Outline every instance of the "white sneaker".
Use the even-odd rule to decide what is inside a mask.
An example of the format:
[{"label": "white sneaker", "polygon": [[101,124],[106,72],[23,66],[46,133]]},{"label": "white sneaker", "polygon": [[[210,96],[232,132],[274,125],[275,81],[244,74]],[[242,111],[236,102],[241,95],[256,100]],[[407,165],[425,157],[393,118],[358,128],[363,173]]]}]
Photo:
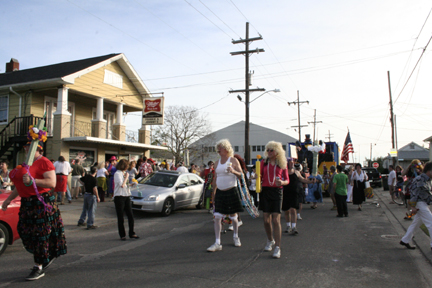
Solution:
[{"label": "white sneaker", "polygon": [[302,216],[301,218],[300,214],[298,214],[297,217],[298,220],[302,220]]},{"label": "white sneaker", "polygon": [[281,255],[281,252],[280,247],[276,246],[273,254],[273,258],[275,258],[279,259]]},{"label": "white sneaker", "polygon": [[234,244],[236,247],[240,247],[241,245],[240,238],[238,237],[233,237],[234,243]]},{"label": "white sneaker", "polygon": [[290,226],[286,226],[288,227],[286,228],[285,233],[291,233],[292,232],[292,228]]},{"label": "white sneaker", "polygon": [[229,231],[233,231],[233,225],[229,225],[228,231],[229,229]]},{"label": "white sneaker", "polygon": [[221,251],[222,249],[222,245],[220,244],[215,243],[208,248],[207,249],[208,252],[212,252]]},{"label": "white sneaker", "polygon": [[242,226],[243,224],[243,222],[241,221],[238,222],[238,227]]},{"label": "white sneaker", "polygon": [[264,251],[268,251],[266,252],[272,251],[272,247],[275,243],[275,241],[273,240],[271,241],[267,240],[267,243],[264,249]]}]

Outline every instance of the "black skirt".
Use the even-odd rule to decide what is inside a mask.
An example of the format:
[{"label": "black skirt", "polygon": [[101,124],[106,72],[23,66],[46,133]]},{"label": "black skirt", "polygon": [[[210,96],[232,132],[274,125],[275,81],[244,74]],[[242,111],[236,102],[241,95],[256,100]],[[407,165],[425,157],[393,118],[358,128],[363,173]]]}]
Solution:
[{"label": "black skirt", "polygon": [[364,191],[365,189],[365,183],[357,180],[355,182],[354,180],[353,195],[353,204],[356,205],[361,205],[366,199]]},{"label": "black skirt", "polygon": [[233,214],[244,211],[238,189],[237,187],[232,187],[231,189],[223,191],[218,189],[216,190],[215,201],[214,206],[215,204],[215,212],[225,215]]}]

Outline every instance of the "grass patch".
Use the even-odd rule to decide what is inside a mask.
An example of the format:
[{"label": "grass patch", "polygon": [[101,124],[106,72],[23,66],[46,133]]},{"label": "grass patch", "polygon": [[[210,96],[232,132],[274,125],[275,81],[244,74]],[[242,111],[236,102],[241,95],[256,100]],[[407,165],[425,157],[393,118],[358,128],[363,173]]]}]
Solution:
[{"label": "grass patch", "polygon": [[423,223],[420,227],[420,228],[426,235],[430,237],[429,232],[425,225]]}]

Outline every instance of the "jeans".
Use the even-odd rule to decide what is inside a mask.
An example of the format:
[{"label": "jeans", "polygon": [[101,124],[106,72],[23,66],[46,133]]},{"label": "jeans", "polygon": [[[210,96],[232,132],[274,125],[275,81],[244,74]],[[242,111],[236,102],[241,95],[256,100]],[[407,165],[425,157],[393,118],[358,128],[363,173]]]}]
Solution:
[{"label": "jeans", "polygon": [[118,228],[119,234],[121,238],[125,237],[126,235],[124,224],[124,214],[125,212],[128,218],[129,233],[129,237],[130,237],[135,235],[134,228],[134,220],[131,206],[131,202],[130,197],[120,196],[115,196],[114,199],[115,206],[118,220]]},{"label": "jeans", "polygon": [[338,214],[340,216],[344,215],[346,216],[348,215],[347,202],[347,196],[345,195],[340,195],[337,193],[334,194],[335,197]]},{"label": "jeans", "polygon": [[[405,243],[409,243],[412,240],[414,233],[420,225],[422,221],[424,223],[427,228],[431,236],[432,234],[432,214],[426,202],[421,201],[416,203],[416,208],[419,209],[419,210],[415,216],[413,221],[407,230],[406,234],[404,236],[401,240]],[[430,244],[432,248],[432,236],[431,238],[431,242]]]},{"label": "jeans", "polygon": [[93,226],[97,205],[97,196],[91,193],[85,193],[84,196],[84,200],[82,213],[80,218],[78,222],[80,224],[84,223],[87,215],[88,213],[87,226],[88,227]]},{"label": "jeans", "polygon": [[[71,201],[72,199],[70,191],[68,186],[67,185],[67,190],[65,194],[66,197],[68,201]],[[60,193],[58,193],[57,202],[64,202],[62,198],[62,194]]]}]

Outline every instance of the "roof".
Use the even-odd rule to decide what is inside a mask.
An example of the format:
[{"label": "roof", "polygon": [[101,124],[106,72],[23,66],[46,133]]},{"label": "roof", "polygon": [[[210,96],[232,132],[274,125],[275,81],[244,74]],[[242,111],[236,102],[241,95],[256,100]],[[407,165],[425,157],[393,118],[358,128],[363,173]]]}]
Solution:
[{"label": "roof", "polygon": [[408,160],[417,159],[422,160],[429,159],[429,150],[425,148],[424,148],[417,144],[413,142],[410,143],[398,149],[398,158],[401,159]]},{"label": "roof", "polygon": [[101,56],[96,57],[73,61],[60,63],[51,65],[27,69],[4,73],[0,74],[0,80],[1,86],[11,86],[16,84],[34,82],[42,81],[46,80],[62,78],[69,75],[77,72],[89,67],[97,64],[120,54],[111,54],[107,55]]},{"label": "roof", "polygon": [[108,64],[116,61],[141,95],[150,94],[149,90],[144,84],[126,57],[123,53],[116,53],[112,54],[56,64],[4,73],[0,74],[0,88],[7,88],[16,86],[20,87],[33,88],[51,84],[73,84],[75,79],[83,75],[100,68]]},{"label": "roof", "polygon": [[[297,141],[296,139],[288,135],[272,129],[255,124],[249,122],[249,145],[265,145],[268,141],[273,140],[281,142],[284,146],[288,141],[288,143]],[[205,142],[205,138],[213,137],[215,142],[216,141],[224,138],[228,138],[233,146],[239,144],[236,142],[244,143],[245,127],[245,121],[240,121],[224,128],[218,130],[207,135],[193,143],[189,146],[199,145],[203,142]]]}]

